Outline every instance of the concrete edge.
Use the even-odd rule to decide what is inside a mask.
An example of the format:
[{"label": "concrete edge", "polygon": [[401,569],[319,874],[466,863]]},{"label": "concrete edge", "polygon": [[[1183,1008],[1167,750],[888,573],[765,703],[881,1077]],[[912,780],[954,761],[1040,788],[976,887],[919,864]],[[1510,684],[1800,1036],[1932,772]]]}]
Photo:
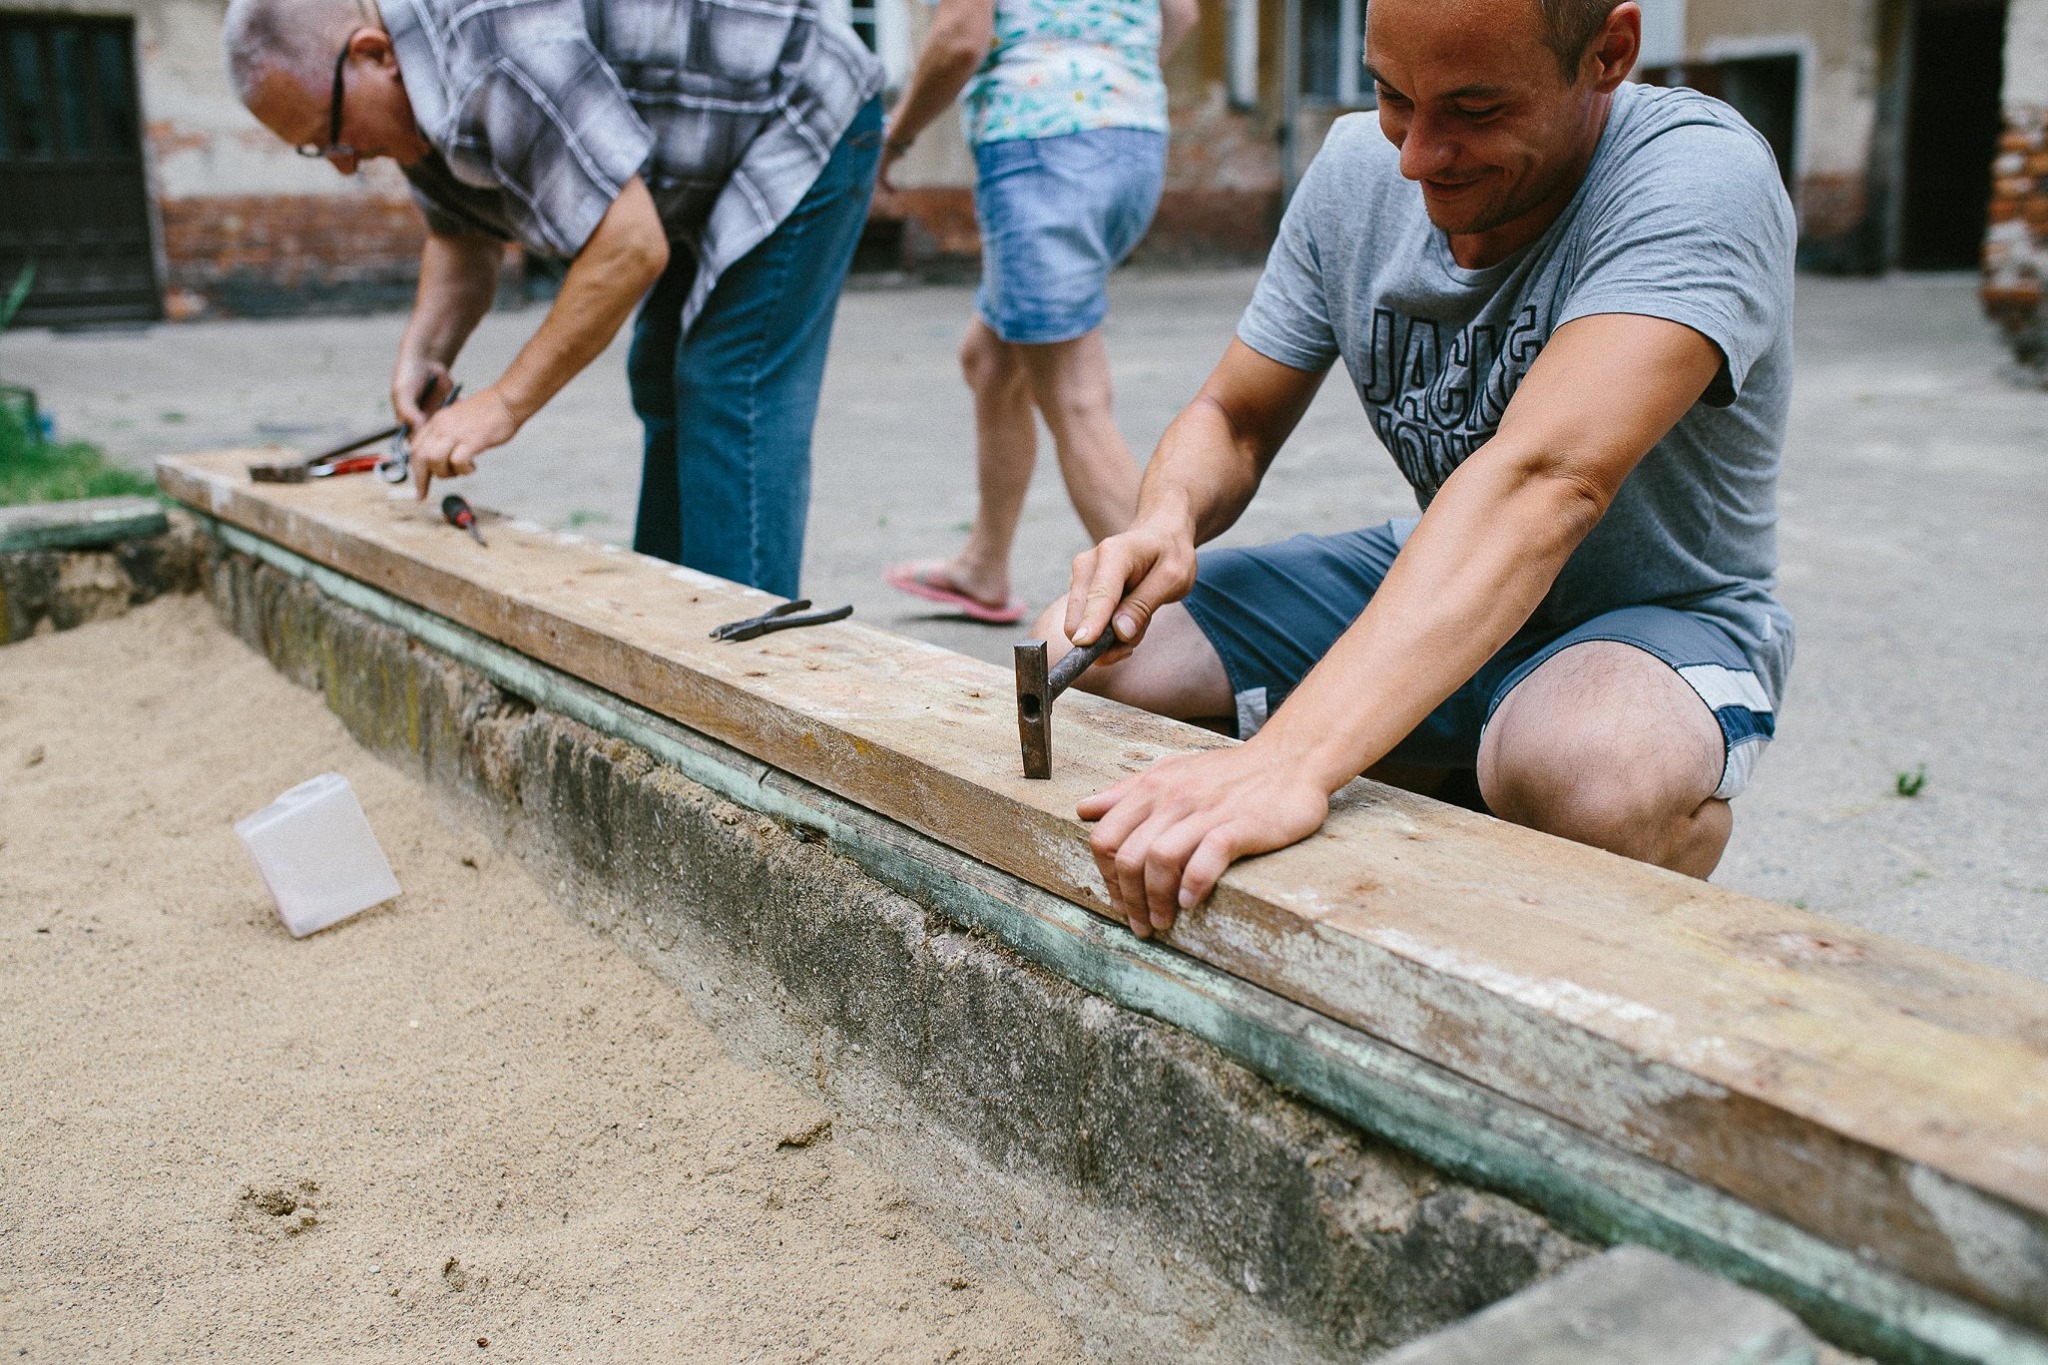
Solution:
[{"label": "concrete edge", "polygon": [[199,591],[205,571],[207,537],[190,514],[153,506],[151,517],[112,516],[100,522],[54,522],[50,539],[34,548],[11,548],[6,528],[0,526],[0,645],[10,644],[47,630],[67,630],[94,621],[114,618],[165,593]]},{"label": "concrete edge", "polygon": [[1460,1180],[1507,1195],[1600,1242],[1640,1242],[1773,1297],[1841,1346],[1903,1365],[2048,1365],[2048,1341],[1983,1309],[1895,1275],[1777,1219],[1283,999],[1171,951],[1133,939],[1098,917],[771,767],[268,541],[201,515],[204,527],[224,549],[269,566],[474,671],[511,694],[635,747],[728,800],[814,835],[877,880],[965,926],[980,930],[1059,977],[1130,1010],[1183,1029],[1288,1093],[1302,1097]]},{"label": "concrete edge", "polygon": [[1380,1365],[1610,1365],[1817,1365],[1819,1345],[1793,1315],[1774,1302],[1639,1246],[1624,1246],[1587,1259],[1452,1326],[1408,1344],[1382,1358]]},{"label": "concrete edge", "polygon": [[147,496],[86,499],[0,508],[0,553],[45,550],[96,549],[127,540],[144,539],[164,534],[171,528],[164,506]]}]

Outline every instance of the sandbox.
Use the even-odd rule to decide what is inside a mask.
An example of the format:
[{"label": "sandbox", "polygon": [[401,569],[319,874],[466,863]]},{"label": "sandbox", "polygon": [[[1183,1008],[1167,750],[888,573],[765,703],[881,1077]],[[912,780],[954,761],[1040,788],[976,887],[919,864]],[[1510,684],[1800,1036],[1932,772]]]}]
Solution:
[{"label": "sandbox", "polygon": [[537,528],[494,522],[487,551],[374,487],[252,488],[233,453],[167,463],[165,485],[200,515],[215,609],[288,677],[317,689],[359,742],[424,778],[583,921],[680,988],[731,1047],[811,1090],[855,1152],[892,1172],[922,1216],[973,1259],[1049,1301],[1091,1350],[1121,1358],[1350,1358],[1406,1340],[1512,1293],[1605,1242],[1642,1242],[1775,1297],[1833,1341],[1886,1360],[2048,1362],[2048,987],[1359,782],[1316,840],[1243,866],[1164,944],[1141,944],[1104,918],[1072,800],[1119,771],[1214,738],[1088,698],[1061,701],[1061,768],[1051,784],[1020,779],[1007,678],[997,669],[849,623],[740,647],[710,644],[708,626],[761,610],[761,595]]}]

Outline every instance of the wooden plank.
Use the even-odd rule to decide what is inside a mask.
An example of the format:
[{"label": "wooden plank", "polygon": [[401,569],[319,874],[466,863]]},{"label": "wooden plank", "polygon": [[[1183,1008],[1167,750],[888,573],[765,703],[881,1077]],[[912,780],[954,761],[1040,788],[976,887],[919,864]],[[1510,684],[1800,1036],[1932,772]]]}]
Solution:
[{"label": "wooden plank", "polygon": [[[1241,865],[1171,939],[1182,950],[1884,1264],[2035,1326],[2048,1325],[2048,987],[1362,782],[1342,792],[1326,830],[1300,846]],[[367,479],[308,486],[249,485],[241,470],[253,455],[229,452],[161,465],[164,487],[191,505],[717,739],[1078,904],[1104,909],[1073,804],[1080,795],[1163,754],[1224,741],[1090,697],[1063,698],[1057,717],[1061,762],[1052,783],[1022,780],[1006,671],[852,622],[729,646],[707,640],[711,626],[759,610],[769,597],[697,574],[516,523],[493,523],[488,551]]]},{"label": "wooden plank", "polygon": [[164,508],[153,499],[144,497],[113,497],[0,508],[0,552],[38,551],[101,548],[121,541],[165,534],[169,528]]}]

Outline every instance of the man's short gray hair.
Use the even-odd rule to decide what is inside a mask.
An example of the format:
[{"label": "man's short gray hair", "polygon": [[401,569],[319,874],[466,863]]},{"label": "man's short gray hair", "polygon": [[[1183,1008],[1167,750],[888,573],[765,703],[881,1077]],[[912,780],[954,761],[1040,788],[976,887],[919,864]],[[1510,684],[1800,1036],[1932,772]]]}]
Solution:
[{"label": "man's short gray hair", "polygon": [[1538,0],[1542,19],[1544,43],[1556,56],[1568,79],[1576,79],[1581,61],[1593,39],[1622,0]]},{"label": "man's short gray hair", "polygon": [[230,0],[225,19],[223,45],[228,77],[243,105],[250,105],[266,78],[279,75],[308,91],[322,91],[330,85],[334,60],[349,32],[365,23],[365,15],[355,0]]}]

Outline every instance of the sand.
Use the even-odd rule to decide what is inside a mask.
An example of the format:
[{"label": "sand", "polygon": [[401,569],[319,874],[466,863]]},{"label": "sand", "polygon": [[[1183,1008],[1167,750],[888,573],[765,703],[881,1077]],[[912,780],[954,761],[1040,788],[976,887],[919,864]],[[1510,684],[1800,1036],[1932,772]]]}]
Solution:
[{"label": "sand", "polygon": [[[438,815],[421,785],[358,749],[316,697],[282,680],[191,599],[165,601],[123,619],[0,649],[0,1262],[0,1359],[970,1361],[1075,1359],[1081,1348],[1044,1303],[981,1273],[913,1216],[892,1181],[833,1144],[828,1111],[779,1080],[734,1063],[679,995],[558,914],[514,862]],[[332,769],[351,780],[404,888],[401,899],[303,941],[289,938],[229,824],[303,779]]]}]

